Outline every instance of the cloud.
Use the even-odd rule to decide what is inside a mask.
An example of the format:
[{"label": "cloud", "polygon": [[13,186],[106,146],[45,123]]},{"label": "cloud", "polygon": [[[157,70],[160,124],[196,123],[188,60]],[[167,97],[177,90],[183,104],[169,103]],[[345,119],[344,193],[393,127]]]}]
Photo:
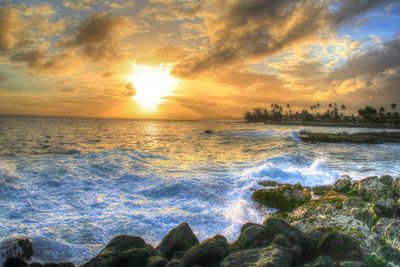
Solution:
[{"label": "cloud", "polygon": [[32,69],[34,73],[68,73],[76,71],[80,66],[80,62],[77,57],[74,53],[70,51],[66,51],[62,53],[58,54],[50,54],[45,46],[39,47],[27,50],[20,50],[13,54],[10,58],[11,61],[17,63],[23,63],[27,66]]},{"label": "cloud", "polygon": [[137,62],[139,64],[156,65],[163,64],[167,64],[174,63],[178,61],[182,58],[186,56],[187,54],[183,49],[173,46],[164,46],[166,47],[161,47],[154,50],[148,55],[145,56],[138,59]]},{"label": "cloud", "polygon": [[0,72],[0,83],[3,83],[7,78],[7,76],[3,73]]},{"label": "cloud", "polygon": [[16,9],[12,7],[8,7],[6,8],[0,8],[0,52],[7,52],[13,49],[16,45],[18,41],[17,34],[22,30],[23,24],[20,18]]},{"label": "cloud", "polygon": [[140,16],[160,23],[164,23],[174,21],[188,19],[192,19],[199,15],[202,8],[201,2],[196,1],[192,1],[170,0],[150,0],[147,6],[140,12]]},{"label": "cloud", "polygon": [[366,74],[374,74],[379,73],[391,68],[395,67],[400,66],[400,36],[392,40],[384,43],[382,49],[377,49],[355,56],[349,60],[342,66],[334,71],[329,75],[329,80],[344,80],[355,77],[359,75]]},{"label": "cloud", "polygon": [[336,11],[332,11],[332,4],[338,1],[333,1],[259,0],[240,1],[216,0],[204,5],[205,13],[204,19],[210,41],[209,49],[191,56],[182,61],[174,69],[175,74],[181,76],[195,76],[199,72],[230,64],[263,58],[281,51],[296,44],[321,40],[321,36],[331,33],[343,22],[347,22],[356,16],[376,6],[393,2],[388,0],[384,1],[370,0],[340,1]]},{"label": "cloud", "polygon": [[135,25],[131,20],[131,18],[124,16],[116,16],[106,13],[95,13],[89,17],[81,24],[78,27],[76,36],[71,40],[64,41],[64,45],[68,47],[77,47],[81,49],[83,54],[84,55],[89,57],[96,61],[107,60],[112,60],[121,57],[121,43],[123,39],[134,31]]}]

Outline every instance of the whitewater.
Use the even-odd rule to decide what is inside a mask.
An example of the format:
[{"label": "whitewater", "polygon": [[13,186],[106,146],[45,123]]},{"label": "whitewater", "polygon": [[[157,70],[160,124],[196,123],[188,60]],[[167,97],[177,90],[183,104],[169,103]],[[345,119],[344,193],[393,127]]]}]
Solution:
[{"label": "whitewater", "polygon": [[[125,234],[143,236],[148,243],[156,245],[168,231],[183,221],[188,222],[197,236],[202,240],[219,233],[223,234],[231,241],[237,237],[244,222],[261,222],[268,210],[259,210],[251,200],[251,191],[259,187],[258,182],[269,179],[290,183],[300,182],[308,186],[330,184],[343,175],[358,179],[373,175],[400,175],[400,144],[368,145],[342,144],[305,144],[298,139],[297,134],[302,130],[321,132],[343,132],[378,131],[373,129],[284,126],[239,123],[230,121],[156,121],[117,119],[53,118],[46,117],[0,116],[0,238],[4,244],[9,237],[26,236],[33,240],[35,260],[47,262],[56,261],[69,261],[80,264],[93,257],[114,235]],[[203,133],[208,129],[213,130],[212,134]],[[0,242],[0,265],[2,251]]]}]

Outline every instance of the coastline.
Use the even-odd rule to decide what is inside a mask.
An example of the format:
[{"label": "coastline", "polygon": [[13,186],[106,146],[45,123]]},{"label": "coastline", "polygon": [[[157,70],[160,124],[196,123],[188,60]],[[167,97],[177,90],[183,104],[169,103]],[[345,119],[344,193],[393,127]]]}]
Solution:
[{"label": "coastline", "polygon": [[[341,128],[339,127],[348,128],[358,128],[383,129],[388,130],[386,129],[400,130],[400,126],[392,126],[377,124],[358,124],[336,123],[314,122],[266,122],[261,124],[265,124],[270,125],[291,126],[303,126],[324,127],[328,127]],[[244,121],[242,122],[236,122],[239,123],[249,123]]]},{"label": "coastline", "polygon": [[[200,243],[187,223],[182,223],[170,231],[155,248],[145,242],[145,237],[123,235],[114,237],[100,253],[81,267],[90,267],[107,266],[111,267],[138,266],[148,267],[199,266],[322,266],[395,266],[400,264],[400,179],[385,175],[380,177],[368,177],[361,180],[352,181],[350,177],[345,176],[330,186],[304,187],[300,184],[281,184],[274,181],[266,181],[259,184],[265,187],[253,191],[253,199],[258,203],[260,208],[274,208],[278,210],[266,218],[263,224],[246,223],[242,228],[239,238],[230,245],[225,237],[217,235]],[[8,259],[4,266],[58,267],[73,267],[74,263],[61,263],[53,264],[32,263],[31,258],[35,257],[32,242],[27,238],[9,239],[8,247],[4,250]]]}]

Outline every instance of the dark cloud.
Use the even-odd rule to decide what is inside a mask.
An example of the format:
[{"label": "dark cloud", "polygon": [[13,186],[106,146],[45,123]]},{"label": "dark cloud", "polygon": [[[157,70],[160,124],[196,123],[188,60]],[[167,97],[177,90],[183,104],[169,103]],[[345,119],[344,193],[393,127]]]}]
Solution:
[{"label": "dark cloud", "polygon": [[94,60],[108,60],[118,58],[120,57],[121,41],[128,35],[132,33],[135,27],[134,23],[132,22],[130,18],[123,16],[116,16],[106,13],[96,13],[87,18],[78,28],[76,36],[71,40],[64,41],[65,46],[81,48],[84,55],[88,56]]},{"label": "dark cloud", "polygon": [[39,47],[27,50],[23,50],[15,52],[10,58],[11,61],[17,63],[23,63],[27,66],[32,69],[33,72],[38,73],[46,72],[47,73],[65,73],[75,71],[79,66],[79,60],[76,60],[76,56],[73,52],[66,51],[60,54],[49,54],[46,47]]},{"label": "dark cloud", "polygon": [[356,56],[349,60],[342,66],[333,72],[329,76],[329,80],[343,80],[351,78],[363,74],[373,74],[385,71],[387,69],[395,67],[400,66],[400,37],[398,37],[393,40],[384,43],[382,49],[378,49],[370,51],[366,53]]},{"label": "dark cloud", "polygon": [[[187,58],[175,67],[174,74],[182,76],[194,76],[199,72],[242,61],[261,58],[275,53],[296,44],[318,38],[325,32],[329,32],[343,22],[347,22],[359,14],[379,5],[390,3],[395,0],[376,1],[378,0],[331,1],[265,0],[234,1],[218,0],[208,7],[205,22],[208,28],[211,48],[207,51]],[[332,4],[336,4],[338,10],[332,11]]]}]

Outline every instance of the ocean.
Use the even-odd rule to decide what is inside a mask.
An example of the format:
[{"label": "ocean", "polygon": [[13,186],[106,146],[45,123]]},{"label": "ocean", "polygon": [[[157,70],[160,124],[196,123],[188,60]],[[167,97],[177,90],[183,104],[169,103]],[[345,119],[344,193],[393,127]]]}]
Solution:
[{"label": "ocean", "polygon": [[[230,121],[155,121],[120,119],[61,118],[17,116],[0,116],[0,239],[25,235],[33,240],[35,260],[46,261],[70,261],[81,264],[97,254],[112,237],[119,234],[140,235],[151,245],[156,245],[167,232],[181,222],[187,221],[201,241],[220,232],[232,242],[239,234],[241,225],[248,221],[260,223],[270,210],[259,210],[251,200],[251,191],[259,187],[258,182],[269,179],[290,183],[301,183],[308,186],[330,184],[343,175],[350,175],[354,180],[373,175],[400,175],[400,144],[366,145],[344,144],[304,144],[296,137],[301,130],[320,132],[341,132],[378,131],[373,129],[284,126],[239,123]],[[213,130],[212,134],[203,133],[208,129]]]}]

